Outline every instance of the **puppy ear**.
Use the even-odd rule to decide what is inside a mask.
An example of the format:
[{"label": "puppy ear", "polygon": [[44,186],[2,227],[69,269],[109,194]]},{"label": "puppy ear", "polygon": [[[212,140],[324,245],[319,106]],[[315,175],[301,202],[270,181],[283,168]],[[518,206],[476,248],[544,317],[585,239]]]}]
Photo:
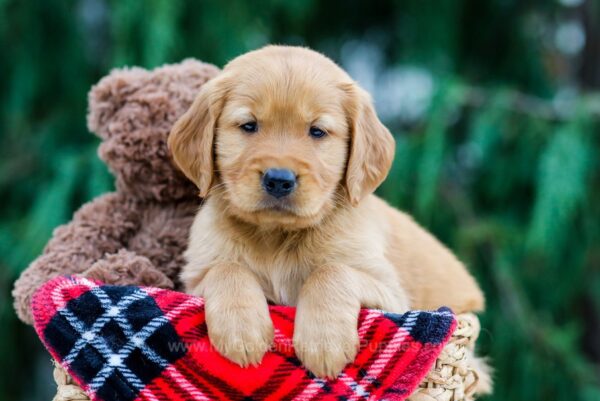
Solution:
[{"label": "puppy ear", "polygon": [[345,184],[351,203],[355,206],[367,195],[373,192],[385,179],[391,166],[395,151],[395,141],[388,129],[383,125],[377,116],[369,94],[357,85],[353,83],[343,84],[342,88],[349,98],[347,109],[351,131],[349,156],[346,171]]},{"label": "puppy ear", "polygon": [[206,197],[213,182],[214,174],[214,162],[213,145],[217,122],[225,101],[226,90],[224,76],[218,76],[208,82],[203,86],[190,107],[176,122],[170,132],[168,139],[168,146],[175,163],[180,169],[199,189],[199,197]]}]

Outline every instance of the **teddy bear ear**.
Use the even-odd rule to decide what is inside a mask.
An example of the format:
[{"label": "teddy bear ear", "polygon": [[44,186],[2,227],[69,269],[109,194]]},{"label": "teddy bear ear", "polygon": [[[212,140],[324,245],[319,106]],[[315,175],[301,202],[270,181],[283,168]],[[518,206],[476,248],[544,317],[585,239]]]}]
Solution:
[{"label": "teddy bear ear", "polygon": [[95,85],[91,89],[88,95],[88,109],[87,124],[90,131],[95,133],[104,140],[111,136],[109,124],[113,119],[115,115],[123,106],[128,100],[130,96],[143,86],[148,79],[150,72],[141,68],[136,67],[132,68],[114,69],[110,74],[103,78]]},{"label": "teddy bear ear", "polygon": [[[118,133],[123,124],[110,124],[117,119],[117,114],[126,106],[135,104],[160,108],[167,114],[173,113],[182,114],[189,106],[202,85],[207,81],[219,73],[219,69],[213,65],[204,63],[193,59],[187,59],[180,63],[160,67],[153,70],[148,70],[138,67],[115,69],[109,74],[92,87],[88,95],[88,109],[87,124],[89,130],[105,140]],[[178,116],[169,116],[169,120],[175,120]],[[170,111],[163,109],[168,103]]]}]

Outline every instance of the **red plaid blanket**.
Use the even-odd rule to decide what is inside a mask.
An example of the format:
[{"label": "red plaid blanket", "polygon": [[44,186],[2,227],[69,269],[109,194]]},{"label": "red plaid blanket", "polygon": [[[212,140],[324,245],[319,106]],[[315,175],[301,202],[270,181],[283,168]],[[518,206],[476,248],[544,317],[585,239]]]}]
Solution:
[{"label": "red plaid blanket", "polygon": [[203,300],[182,293],[154,288],[104,285],[83,278],[59,277],[43,285],[35,295],[32,303],[37,333],[54,358],[61,363],[93,400],[113,401],[202,400],[323,400],[340,401],[363,400],[403,400],[412,392],[428,371],[453,331],[456,323],[453,315],[446,307],[434,312],[415,311],[400,315],[365,309],[361,311],[358,325],[361,347],[355,361],[347,366],[336,380],[325,380],[315,377],[304,369],[294,354],[292,340],[295,308],[271,305],[270,310],[276,333],[273,349],[266,354],[260,366],[242,368],[226,360],[210,345],[205,321]]}]

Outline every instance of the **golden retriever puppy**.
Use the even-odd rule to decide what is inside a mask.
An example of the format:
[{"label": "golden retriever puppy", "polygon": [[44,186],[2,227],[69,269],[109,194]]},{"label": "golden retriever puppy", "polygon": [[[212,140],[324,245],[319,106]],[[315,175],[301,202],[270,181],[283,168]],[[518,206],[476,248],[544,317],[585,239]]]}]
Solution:
[{"label": "golden retriever puppy", "polygon": [[226,357],[242,366],[259,363],[273,341],[273,327],[268,312],[268,302],[297,306],[293,343],[298,357],[308,369],[320,377],[335,377],[355,356],[358,348],[357,317],[361,306],[402,313],[409,309],[433,309],[446,304],[456,312],[482,310],[484,303],[482,292],[465,268],[448,249],[406,215],[372,194],[387,175],[394,155],[394,139],[376,115],[369,95],[330,59],[306,48],[270,46],[243,55],[228,63],[220,75],[205,84],[190,108],[176,123],[168,138],[175,163],[198,187],[205,200],[192,226],[187,258],[181,277],[188,293],[205,297],[207,326],[212,344]]}]

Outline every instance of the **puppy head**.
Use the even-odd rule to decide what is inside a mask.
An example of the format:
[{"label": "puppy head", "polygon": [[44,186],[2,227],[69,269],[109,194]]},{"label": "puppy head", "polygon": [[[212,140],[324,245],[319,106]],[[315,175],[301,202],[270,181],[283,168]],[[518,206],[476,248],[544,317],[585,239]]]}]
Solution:
[{"label": "puppy head", "polygon": [[381,183],[387,174],[393,158],[394,139],[377,117],[368,94],[358,87],[344,71],[323,55],[304,48],[279,46],[269,46],[241,56],[230,62],[219,75],[203,87],[191,107],[174,125],[169,138],[169,146],[176,164],[198,187],[203,198],[211,192],[221,194],[229,212],[250,223],[289,229],[298,229],[316,224],[339,204],[350,201],[354,206]]}]

